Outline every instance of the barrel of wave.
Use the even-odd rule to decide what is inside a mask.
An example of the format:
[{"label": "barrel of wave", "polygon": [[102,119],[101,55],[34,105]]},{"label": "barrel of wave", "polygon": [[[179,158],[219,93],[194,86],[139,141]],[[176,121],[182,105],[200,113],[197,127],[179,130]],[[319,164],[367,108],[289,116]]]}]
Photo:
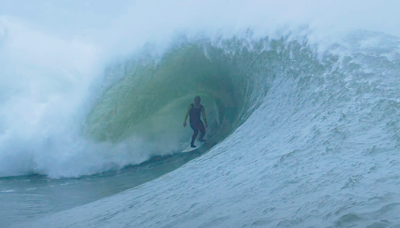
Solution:
[{"label": "barrel of wave", "polygon": [[155,150],[178,150],[180,144],[189,140],[192,132],[190,128],[183,128],[182,123],[189,104],[193,102],[195,96],[201,96],[208,115],[210,125],[207,136],[211,137],[212,133],[216,130],[224,115],[221,111],[226,106],[232,106],[232,89],[230,79],[222,65],[207,58],[201,49],[190,46],[172,51],[164,56],[161,62],[150,64],[138,64],[137,61],[130,65],[113,68],[109,70],[112,79],[118,72],[122,72],[122,79],[114,83],[111,87],[107,88],[96,103],[88,116],[85,131],[90,138],[98,142],[120,143],[129,141],[134,144],[143,143],[147,145],[151,144]]}]

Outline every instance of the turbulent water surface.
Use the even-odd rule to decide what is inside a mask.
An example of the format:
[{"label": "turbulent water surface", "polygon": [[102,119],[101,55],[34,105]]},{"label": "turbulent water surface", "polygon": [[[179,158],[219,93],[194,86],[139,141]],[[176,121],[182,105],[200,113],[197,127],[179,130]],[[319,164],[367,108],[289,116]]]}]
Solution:
[{"label": "turbulent water surface", "polygon": [[[190,15],[179,9],[164,27],[156,25],[164,18],[146,16],[147,21],[132,23],[133,33],[125,31],[127,20],[137,19],[142,11],[156,13],[173,6],[160,4],[159,8],[139,3],[128,9],[128,16],[116,17],[128,2],[121,1],[119,7],[100,4],[92,10],[110,13],[96,24],[94,19],[101,16],[83,14],[93,6],[83,5],[77,12],[77,17],[86,17],[89,29],[82,25],[54,27],[42,19],[55,16],[47,11],[32,24],[18,18],[32,18],[28,13],[36,7],[18,9],[11,3],[3,4],[11,13],[0,16],[0,153],[0,227],[400,227],[400,123],[398,119],[400,112],[400,38],[387,27],[387,33],[363,27],[344,30],[327,30],[322,28],[331,26],[325,18],[314,28],[306,23],[289,23],[281,18],[303,17],[307,13],[277,15],[274,11],[283,6],[276,3],[251,1],[244,5],[235,2],[214,24],[215,15],[194,24],[194,19],[179,25],[180,18],[196,18],[197,12]],[[184,113],[196,95],[201,95],[209,121],[206,145],[190,153],[181,153],[191,139],[191,130],[182,126]],[[38,9],[67,7],[60,14],[60,18],[67,18],[75,4],[64,2],[56,6],[43,0]],[[243,18],[263,18],[261,9],[270,10],[271,14],[286,23],[262,23]],[[178,5],[184,9],[203,9],[197,2]],[[289,12],[301,12],[306,9],[293,7]],[[207,2],[207,8],[212,16],[216,13]]]}]

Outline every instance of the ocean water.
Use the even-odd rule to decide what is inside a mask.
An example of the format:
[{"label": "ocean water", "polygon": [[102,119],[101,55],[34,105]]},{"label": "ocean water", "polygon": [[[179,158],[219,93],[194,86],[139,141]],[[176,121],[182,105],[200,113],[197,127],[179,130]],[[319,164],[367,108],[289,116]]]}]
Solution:
[{"label": "ocean water", "polygon": [[[400,95],[400,17],[396,11],[400,6],[396,1],[234,1],[83,1],[39,1],[35,3],[19,1],[0,1],[0,227],[377,227],[400,227],[400,138],[399,133]],[[205,145],[192,153],[180,153],[187,147],[191,137],[191,129],[181,126],[187,107],[197,95],[201,96],[209,121]]]}]

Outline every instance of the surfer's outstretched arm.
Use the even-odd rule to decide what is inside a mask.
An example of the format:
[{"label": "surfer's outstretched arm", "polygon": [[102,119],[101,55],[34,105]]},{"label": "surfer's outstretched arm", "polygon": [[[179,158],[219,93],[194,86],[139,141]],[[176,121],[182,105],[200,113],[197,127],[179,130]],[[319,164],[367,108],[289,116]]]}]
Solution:
[{"label": "surfer's outstretched arm", "polygon": [[204,106],[202,106],[202,113],[203,119],[205,123],[205,126],[208,127],[208,125],[206,115]]},{"label": "surfer's outstretched arm", "polygon": [[191,106],[190,104],[187,110],[187,112],[185,116],[184,122],[183,126],[184,124],[184,128],[186,126],[186,122],[188,118],[190,112]]}]

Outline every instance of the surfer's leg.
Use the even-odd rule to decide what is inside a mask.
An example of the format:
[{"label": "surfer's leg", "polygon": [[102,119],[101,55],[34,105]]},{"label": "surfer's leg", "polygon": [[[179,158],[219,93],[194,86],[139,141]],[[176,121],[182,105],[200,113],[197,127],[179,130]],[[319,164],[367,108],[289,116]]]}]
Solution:
[{"label": "surfer's leg", "polygon": [[199,124],[199,129],[201,134],[200,137],[199,141],[202,142],[206,141],[203,139],[205,135],[205,128],[203,123],[201,121]]},{"label": "surfer's leg", "polygon": [[197,137],[198,133],[199,130],[196,128],[195,129],[192,125],[193,132],[194,132],[192,137],[191,146],[191,147],[195,147],[194,142]]}]

